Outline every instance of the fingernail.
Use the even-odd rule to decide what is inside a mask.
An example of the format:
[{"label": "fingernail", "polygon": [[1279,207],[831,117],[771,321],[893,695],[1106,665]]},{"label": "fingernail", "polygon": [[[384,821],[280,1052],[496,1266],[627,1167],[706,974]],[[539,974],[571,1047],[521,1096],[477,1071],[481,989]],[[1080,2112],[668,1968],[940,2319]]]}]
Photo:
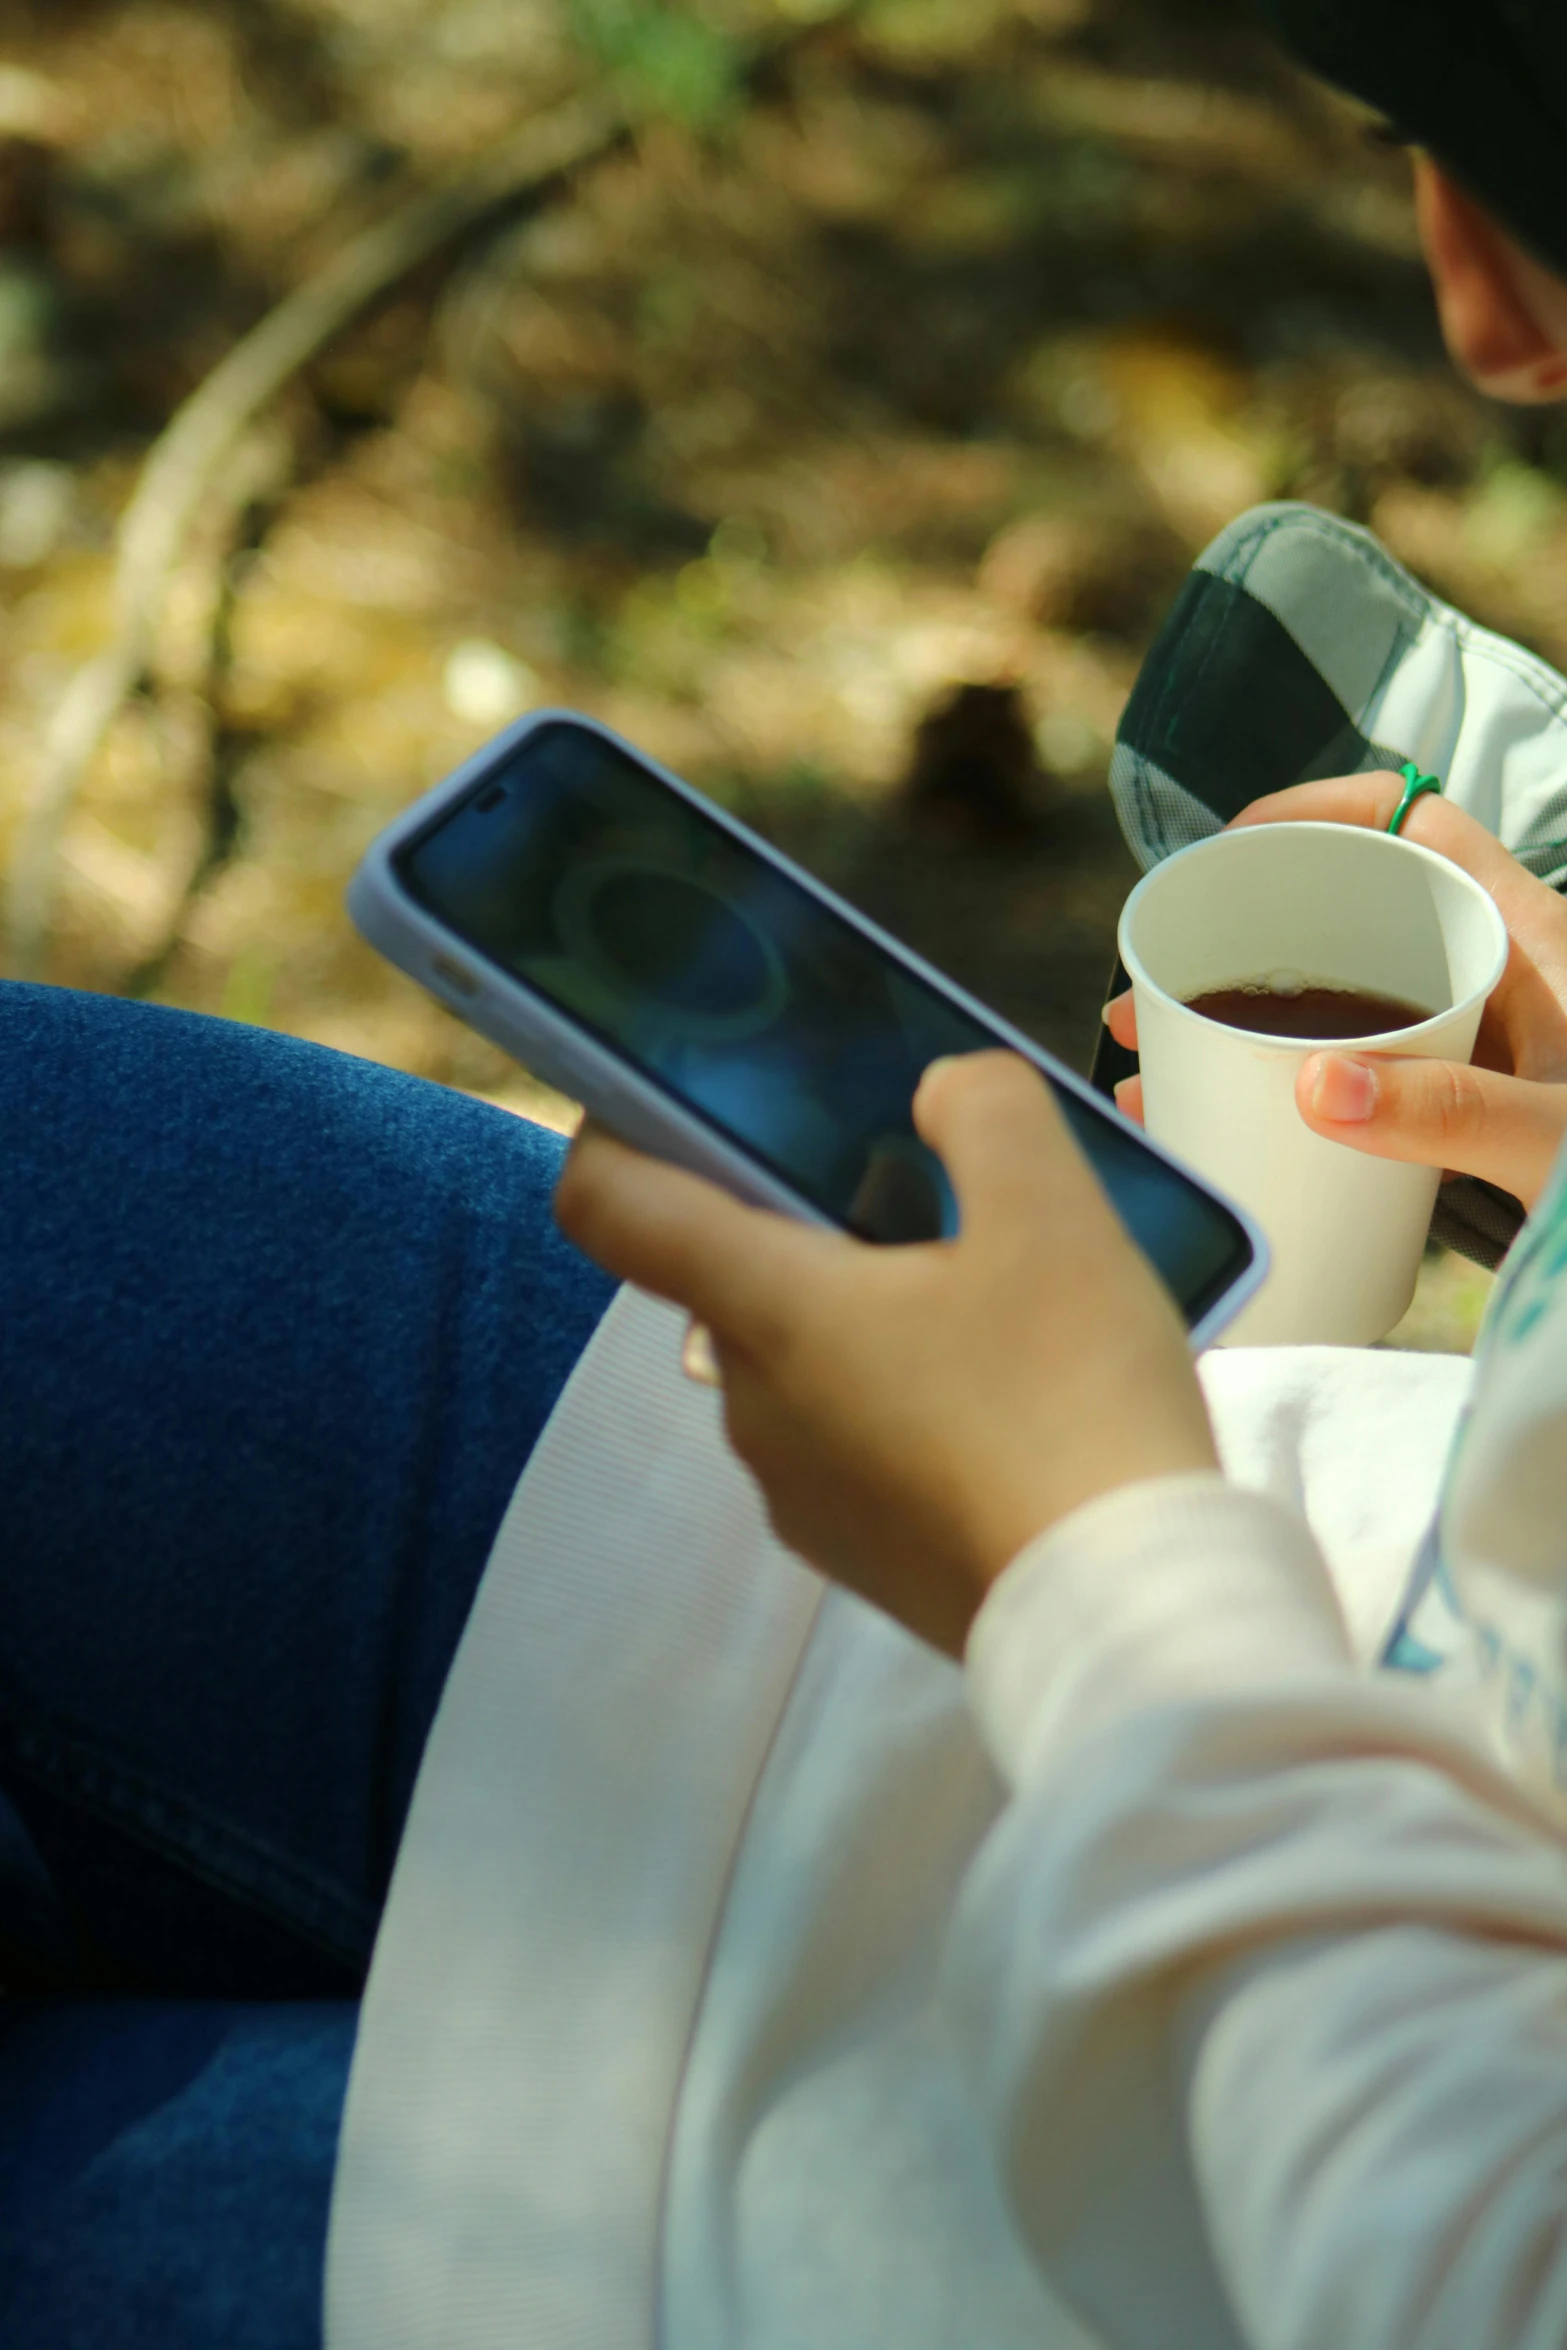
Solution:
[{"label": "fingernail", "polygon": [[1377,1078],[1368,1062],[1342,1055],[1322,1054],[1313,1056],[1314,1066],[1308,1066],[1308,1097],[1314,1115],[1335,1123],[1358,1123],[1371,1119],[1377,1103]]},{"label": "fingernail", "polygon": [[961,1056],[954,1055],[942,1055],[927,1063],[921,1072],[915,1087],[912,1106],[917,1110],[921,1101],[925,1100],[928,1089],[939,1073]]}]

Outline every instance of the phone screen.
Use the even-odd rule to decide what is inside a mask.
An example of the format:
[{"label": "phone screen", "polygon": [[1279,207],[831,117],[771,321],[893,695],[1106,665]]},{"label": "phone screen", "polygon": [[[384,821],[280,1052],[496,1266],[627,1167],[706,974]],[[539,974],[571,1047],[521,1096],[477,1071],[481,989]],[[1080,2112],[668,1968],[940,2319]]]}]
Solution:
[{"label": "phone screen", "polygon": [[[915,1134],[910,1109],[919,1077],[930,1061],[1007,1041],[824,904],[812,891],[593,730],[560,720],[533,731],[455,807],[397,853],[398,868],[412,896],[469,945],[580,1024],[765,1166],[832,1221],[873,1241],[925,1240],[957,1230],[957,1210],[941,1164]],[[1122,1219],[1193,1323],[1245,1267],[1252,1252],[1241,1225],[1216,1201],[1070,1090],[1057,1088],[1059,1102]]]}]

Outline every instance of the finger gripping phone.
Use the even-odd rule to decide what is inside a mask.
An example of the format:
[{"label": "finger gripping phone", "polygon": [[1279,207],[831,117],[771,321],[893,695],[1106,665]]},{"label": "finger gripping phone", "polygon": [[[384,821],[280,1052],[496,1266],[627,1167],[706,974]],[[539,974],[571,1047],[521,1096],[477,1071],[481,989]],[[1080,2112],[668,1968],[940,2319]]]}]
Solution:
[{"label": "finger gripping phone", "polygon": [[407,811],[371,845],[349,888],[349,911],[365,938],[458,1014],[629,1142],[717,1181],[747,1201],[886,1243],[925,1241],[956,1232],[957,1208],[941,1164],[915,1133],[911,1111],[918,1079],[933,1059],[1001,1046],[1041,1069],[1123,1222],[1170,1289],[1198,1346],[1210,1339],[1259,1285],[1267,1256],[1259,1233],[1240,1211],[1158,1149],[1076,1076],[701,795],[593,720],[553,710],[523,719]]}]

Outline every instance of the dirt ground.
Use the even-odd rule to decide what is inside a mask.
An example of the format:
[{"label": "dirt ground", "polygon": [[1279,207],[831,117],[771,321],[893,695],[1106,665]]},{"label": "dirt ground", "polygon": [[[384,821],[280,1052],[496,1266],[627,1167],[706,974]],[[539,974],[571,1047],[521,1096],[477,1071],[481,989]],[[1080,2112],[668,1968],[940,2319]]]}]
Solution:
[{"label": "dirt ground", "polygon": [[[1133,876],[1103,785],[1115,723],[1145,646],[1194,554],[1232,516],[1264,497],[1303,496],[1368,523],[1439,592],[1567,663],[1567,438],[1552,415],[1501,411],[1459,387],[1443,357],[1415,241],[1406,161],[1280,59],[1236,0],[731,0],[697,8],[599,0],[11,0],[0,33],[0,863],[17,859],[52,717],[74,671],[110,637],[116,529],[159,431],[235,343],[363,229],[584,89],[614,101],[632,128],[609,153],[430,259],[293,377],[213,478],[177,563],[147,682],[124,706],[76,796],[53,869],[47,977],[260,1021],[532,1109],[539,1090],[354,940],[341,897],[358,852],[392,813],[519,711],[558,702],[600,715],[724,800],[1068,1059],[1087,1065],[1120,902]],[[1467,1344],[1484,1282],[1433,1264],[1416,1343]]]}]

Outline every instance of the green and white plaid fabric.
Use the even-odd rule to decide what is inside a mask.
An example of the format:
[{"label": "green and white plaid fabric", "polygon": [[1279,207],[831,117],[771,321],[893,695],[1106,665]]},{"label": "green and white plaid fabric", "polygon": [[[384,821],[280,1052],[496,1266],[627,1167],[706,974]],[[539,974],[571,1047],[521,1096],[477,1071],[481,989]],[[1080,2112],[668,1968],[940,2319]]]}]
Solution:
[{"label": "green and white plaid fabric", "polygon": [[[1567,681],[1542,661],[1433,597],[1364,530],[1303,504],[1275,504],[1252,510],[1228,527],[1200,557],[1147,658],[1121,722],[1109,778],[1122,830],[1143,868],[1217,830],[1256,796],[1312,778],[1415,764],[1442,777],[1446,796],[1485,824],[1526,866],[1555,888],[1567,887]],[[1443,1186],[1432,1235],[1484,1263],[1498,1262],[1522,1221],[1518,1203],[1491,1187],[1466,1179]],[[1105,1051],[1094,1072],[1102,1083],[1121,1073]]]}]

